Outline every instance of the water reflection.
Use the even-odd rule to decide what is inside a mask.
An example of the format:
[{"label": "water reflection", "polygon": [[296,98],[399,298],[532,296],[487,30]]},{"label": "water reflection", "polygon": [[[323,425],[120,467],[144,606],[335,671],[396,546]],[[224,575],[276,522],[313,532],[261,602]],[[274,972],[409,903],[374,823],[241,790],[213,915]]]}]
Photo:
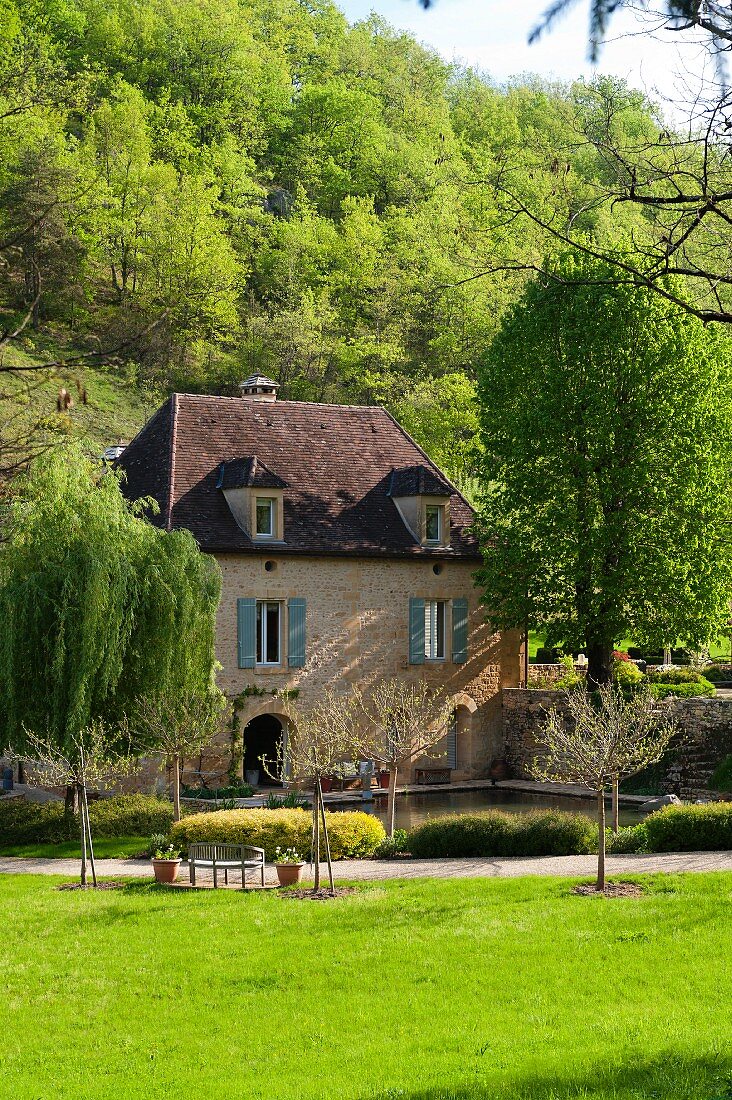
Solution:
[{"label": "water reflection", "polygon": [[[408,829],[430,818],[452,813],[468,813],[495,808],[510,812],[520,812],[532,809],[557,809],[574,813],[581,812],[594,819],[596,812],[595,800],[573,798],[492,788],[488,789],[461,791],[441,791],[428,794],[410,794],[398,796],[396,806],[396,828]],[[369,801],[364,801],[361,808],[385,821],[386,815],[386,797],[377,797]],[[637,808],[620,806],[619,813],[619,824],[624,825],[636,824],[643,817]]]}]

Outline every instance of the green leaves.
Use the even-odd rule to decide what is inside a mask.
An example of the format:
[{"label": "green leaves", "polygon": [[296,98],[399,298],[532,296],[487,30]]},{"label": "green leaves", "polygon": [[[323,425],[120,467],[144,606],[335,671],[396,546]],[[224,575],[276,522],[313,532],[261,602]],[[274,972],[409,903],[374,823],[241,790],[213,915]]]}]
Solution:
[{"label": "green leaves", "polygon": [[732,471],[732,363],[728,338],[640,287],[615,284],[611,268],[567,255],[556,263],[553,276],[531,284],[509,315],[484,362],[480,377],[486,496],[481,518],[486,560],[480,576],[495,623],[507,626],[533,625],[548,629],[551,638],[582,648],[596,638],[607,644],[626,636],[661,645],[680,637],[698,644],[718,636],[726,621],[732,582],[732,551],[728,538],[729,506],[725,485]]}]

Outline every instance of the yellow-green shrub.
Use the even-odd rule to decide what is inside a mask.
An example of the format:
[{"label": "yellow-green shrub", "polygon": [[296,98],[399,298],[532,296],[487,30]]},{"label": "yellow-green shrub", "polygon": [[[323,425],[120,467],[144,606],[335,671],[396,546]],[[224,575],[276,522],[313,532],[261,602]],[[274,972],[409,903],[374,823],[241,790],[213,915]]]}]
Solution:
[{"label": "yellow-green shrub", "polygon": [[[248,844],[263,848],[267,859],[273,860],[277,848],[295,848],[305,859],[310,857],[312,818],[311,812],[300,809],[237,809],[190,815],[174,825],[169,834],[174,845],[187,849],[189,844],[198,842]],[[373,855],[386,834],[378,819],[362,812],[326,813],[332,855],[333,859],[360,858]]]}]

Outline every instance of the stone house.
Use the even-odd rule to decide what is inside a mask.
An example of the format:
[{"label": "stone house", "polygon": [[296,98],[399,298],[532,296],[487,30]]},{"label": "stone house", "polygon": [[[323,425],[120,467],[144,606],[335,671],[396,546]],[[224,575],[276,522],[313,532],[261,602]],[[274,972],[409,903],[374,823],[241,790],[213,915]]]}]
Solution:
[{"label": "stone house", "polygon": [[276,383],[257,375],[241,385],[241,398],[174,394],[148,422],[119,459],[130,498],[155,497],[164,527],[190,529],[203,551],[215,555],[224,577],[216,637],[220,687],[236,700],[235,730],[210,751],[201,770],[223,776],[233,763],[239,775],[258,768],[261,755],[271,757],[298,712],[325,685],[359,684],[364,689],[378,677],[422,677],[454,699],[455,718],[440,759],[420,763],[449,768],[455,780],[485,775],[491,760],[502,753],[501,688],[520,682],[520,637],[495,633],[489,626],[471,577],[480,560],[470,505],[389,413],[381,408],[278,401]]}]

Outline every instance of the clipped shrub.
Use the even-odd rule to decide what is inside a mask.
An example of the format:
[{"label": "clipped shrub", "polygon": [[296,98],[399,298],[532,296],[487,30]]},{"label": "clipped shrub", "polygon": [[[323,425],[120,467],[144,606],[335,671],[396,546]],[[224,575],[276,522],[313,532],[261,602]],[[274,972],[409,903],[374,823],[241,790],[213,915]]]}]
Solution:
[{"label": "clipped shrub", "polygon": [[659,700],[671,697],[688,698],[692,697],[711,696],[715,695],[716,690],[712,684],[701,677],[699,682],[694,681],[681,683],[651,682],[650,689],[653,696]]},{"label": "clipped shrub", "polygon": [[646,678],[649,683],[678,685],[693,684],[707,685],[710,683],[700,671],[687,667],[674,667],[672,668],[650,670],[646,674]]},{"label": "clipped shrub", "polygon": [[597,827],[591,818],[584,815],[551,810],[512,814],[490,809],[482,813],[444,816],[426,821],[409,832],[407,840],[407,848],[415,858],[442,858],[587,854],[597,850]]},{"label": "clipped shrub", "polygon": [[644,823],[648,838],[649,850],[655,852],[722,850],[732,850],[732,803],[719,802],[700,805],[669,805],[651,814]]},{"label": "clipped shrub", "polygon": [[732,755],[728,755],[717,765],[708,782],[708,789],[723,792],[727,792],[732,791]]},{"label": "clipped shrub", "polygon": [[621,658],[616,655],[613,664],[613,680],[619,687],[626,687],[639,684],[643,679],[643,675],[637,665],[632,662],[626,654]]},{"label": "clipped shrub", "polygon": [[[39,803],[20,798],[0,799],[0,845],[57,843],[78,838],[80,829],[79,817],[65,813],[63,801]],[[137,794],[116,796],[89,802],[89,813],[93,837],[112,838],[122,836],[147,836],[153,833],[167,833],[173,821],[173,807],[170,802],[151,796]]]},{"label": "clipped shrub", "polygon": [[644,821],[637,824],[619,828],[617,835],[608,830],[607,835],[607,852],[614,854],[644,853],[648,851],[648,836]]},{"label": "clipped shrub", "polygon": [[395,829],[392,837],[386,836],[376,850],[375,855],[377,859],[391,859],[408,851],[408,834],[406,830],[402,829]]},{"label": "clipped shrub", "polygon": [[[192,815],[173,825],[169,834],[173,844],[187,849],[189,844],[198,842],[248,844],[264,849],[267,860],[273,860],[277,848],[295,848],[302,856],[310,857],[312,814],[308,811],[296,809],[240,809]],[[384,825],[376,818],[361,811],[351,812],[330,812],[326,814],[332,856],[335,860],[372,856],[385,836]]]},{"label": "clipped shrub", "polygon": [[706,680],[713,683],[732,680],[732,667],[724,664],[717,663],[704,666],[703,671],[703,675]]}]

